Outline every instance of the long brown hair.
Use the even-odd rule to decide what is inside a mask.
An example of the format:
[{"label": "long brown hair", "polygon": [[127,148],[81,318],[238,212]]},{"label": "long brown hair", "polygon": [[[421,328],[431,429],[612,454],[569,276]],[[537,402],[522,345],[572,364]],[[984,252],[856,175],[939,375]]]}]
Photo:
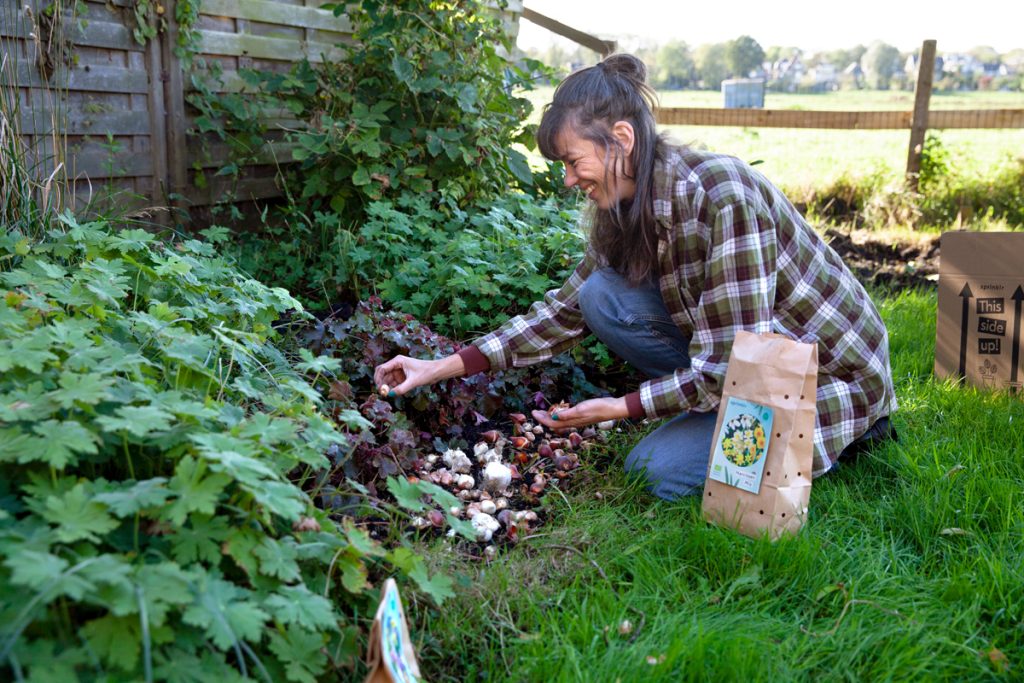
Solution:
[{"label": "long brown hair", "polygon": [[610,159],[624,157],[624,150],[612,131],[612,125],[620,120],[630,123],[634,131],[634,146],[629,158],[635,185],[635,195],[631,201],[614,203],[609,209],[596,209],[590,232],[590,243],[600,258],[634,285],[649,280],[656,270],[657,248],[657,225],[653,211],[654,165],[661,156],[661,142],[657,133],[654,112],[657,106],[657,94],[646,84],[647,70],[642,61],[630,54],[614,54],[598,64],[572,73],[556,89],[551,103],[545,107],[537,135],[538,146],[542,154],[550,160],[559,160],[564,152],[558,148],[557,137],[567,125],[582,138],[605,148],[606,178],[611,176]]}]

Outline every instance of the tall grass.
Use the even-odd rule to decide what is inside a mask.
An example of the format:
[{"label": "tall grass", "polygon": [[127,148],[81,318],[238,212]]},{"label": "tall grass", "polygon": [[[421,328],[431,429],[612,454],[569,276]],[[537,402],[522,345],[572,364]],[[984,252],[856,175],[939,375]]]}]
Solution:
[{"label": "tall grass", "polygon": [[[65,164],[67,139],[63,123],[67,89],[60,86],[61,78],[52,81],[54,71],[71,62],[68,42],[63,39],[63,25],[66,20],[64,0],[57,0],[42,14],[37,14],[27,5],[21,8],[20,3],[4,3],[0,9],[0,19],[8,26],[14,26],[27,19],[31,28],[27,42],[14,38],[0,37],[0,125],[0,220],[6,233],[16,232],[32,239],[39,238],[52,217],[63,210],[69,199],[68,179]],[[41,87],[34,87],[27,106],[22,103],[21,91],[27,84],[21,82],[25,63],[41,75]],[[32,137],[23,134],[21,123],[24,119],[33,120],[36,131]],[[43,121],[41,112],[48,112],[49,120]]]},{"label": "tall grass", "polygon": [[834,680],[1011,680],[1024,666],[1024,408],[1019,398],[957,387],[932,377],[936,300],[933,292],[910,291],[878,301],[890,332],[893,369],[901,408],[894,416],[901,440],[874,449],[856,462],[815,482],[809,523],[797,537],[773,543],[750,540],[702,522],[699,498],[670,503],[656,500],[621,475],[622,458],[640,434],[623,434],[604,455],[592,457],[583,478],[566,498],[548,494],[549,524],[489,565],[471,564],[435,547],[434,562],[462,575],[462,598],[441,614],[415,605],[415,631],[426,674],[431,680],[587,681]]}]

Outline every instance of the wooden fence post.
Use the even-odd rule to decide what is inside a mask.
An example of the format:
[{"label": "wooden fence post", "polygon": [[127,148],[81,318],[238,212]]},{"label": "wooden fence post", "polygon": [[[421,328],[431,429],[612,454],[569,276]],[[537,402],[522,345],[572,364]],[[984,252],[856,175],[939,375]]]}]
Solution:
[{"label": "wooden fence post", "polygon": [[[185,105],[184,96],[185,90],[184,75],[181,62],[175,52],[178,40],[178,27],[175,17],[175,0],[165,0],[165,16],[167,20],[167,31],[162,34],[162,62],[163,70],[160,77],[164,85],[164,100],[166,115],[166,140],[167,186],[165,190],[169,198],[169,207],[186,207],[183,197],[187,183],[187,163]],[[172,221],[179,217],[172,215]]]},{"label": "wooden fence post", "polygon": [[556,34],[567,38],[598,53],[604,58],[616,51],[616,42],[601,39],[571,27],[556,20],[524,6],[521,17]]},{"label": "wooden fence post", "polygon": [[922,45],[918,67],[918,77],[915,89],[915,99],[912,117],[908,158],[906,172],[906,177],[909,189],[916,192],[919,186],[920,164],[928,123],[929,102],[932,89],[935,62],[936,40],[925,40]]},{"label": "wooden fence post", "polygon": [[[150,202],[155,206],[160,206],[166,194],[168,176],[166,119],[164,96],[164,84],[162,76],[164,72],[162,39],[153,38],[149,40],[147,46],[146,61],[148,76],[148,102],[150,129],[150,147],[152,154],[152,182],[150,188]],[[157,210],[154,214],[154,221],[161,225],[168,225],[171,217],[163,211]],[[156,10],[150,7],[149,18],[151,25],[156,25]],[[172,22],[174,17],[168,17]]]}]

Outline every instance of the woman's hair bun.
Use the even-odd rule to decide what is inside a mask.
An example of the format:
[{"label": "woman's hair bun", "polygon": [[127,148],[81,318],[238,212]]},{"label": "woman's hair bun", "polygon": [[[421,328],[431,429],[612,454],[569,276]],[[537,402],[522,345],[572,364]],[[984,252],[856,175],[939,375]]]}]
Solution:
[{"label": "woman's hair bun", "polygon": [[647,81],[647,67],[641,60],[631,54],[623,53],[617,53],[608,56],[599,63],[601,68],[609,75],[619,75],[640,84],[645,84]]}]

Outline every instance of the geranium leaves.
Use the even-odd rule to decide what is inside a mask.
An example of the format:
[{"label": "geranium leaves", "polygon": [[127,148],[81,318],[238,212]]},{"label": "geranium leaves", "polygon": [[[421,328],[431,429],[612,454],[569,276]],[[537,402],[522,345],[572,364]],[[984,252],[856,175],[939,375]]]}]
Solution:
[{"label": "geranium leaves", "polygon": [[[327,515],[315,515],[299,482],[332,462],[342,465],[352,449],[342,428],[355,431],[373,427],[350,404],[337,410],[340,428],[317,409],[320,397],[305,378],[314,372],[331,378],[342,362],[306,351],[299,360],[279,349],[274,324],[283,312],[302,318],[297,302],[284,290],[268,288],[238,272],[209,245],[193,240],[166,243],[145,230],[116,230],[102,222],[82,223],[65,213],[63,231],[55,230],[3,261],[0,282],[0,609],[9,621],[0,642],[0,663],[15,652],[29,680],[74,680],[76,676],[143,680],[151,670],[158,678],[240,680],[262,667],[293,680],[313,680],[324,672],[326,634],[352,625],[351,599],[368,591],[372,562],[387,562],[378,543],[357,527],[338,528]],[[314,515],[321,530],[293,529],[293,521]]]},{"label": "geranium leaves", "polygon": [[96,501],[106,504],[115,515],[124,518],[138,513],[143,510],[158,508],[162,506],[172,492],[165,487],[167,479],[163,477],[157,477],[152,479],[136,482],[128,482],[114,490],[101,493],[95,496]]},{"label": "geranium leaves", "polygon": [[54,392],[54,398],[62,408],[69,409],[77,405],[94,405],[105,399],[106,391],[113,383],[112,379],[102,374],[90,372],[62,372],[58,381],[61,390]]},{"label": "geranium leaves", "polygon": [[189,513],[194,512],[210,515],[214,513],[221,493],[231,481],[231,477],[225,474],[207,473],[207,467],[204,461],[187,456],[179,461],[174,474],[167,487],[176,495],[176,500],[163,511],[162,516],[171,523],[177,526],[183,525]]},{"label": "geranium leaves", "polygon": [[241,639],[256,642],[260,640],[264,623],[269,619],[269,615],[252,599],[252,592],[222,579],[210,577],[201,582],[195,602],[185,610],[182,616],[184,622],[202,628],[207,636],[215,646],[222,650],[230,649]]},{"label": "geranium leaves", "polygon": [[57,539],[62,542],[69,543],[79,540],[100,541],[100,537],[116,528],[119,522],[110,515],[107,507],[90,496],[87,492],[84,484],[80,483],[69,491],[60,496],[52,495],[45,500],[45,509],[42,514],[43,518],[56,526]]},{"label": "geranium leaves", "polygon": [[144,406],[122,406],[117,409],[114,416],[98,418],[97,422],[107,431],[114,432],[124,431],[138,438],[144,438],[152,432],[168,430],[172,425],[173,415],[155,406],[148,405]]},{"label": "geranium leaves", "polygon": [[287,539],[280,541],[270,537],[265,537],[259,546],[254,548],[253,552],[260,561],[260,570],[263,574],[275,577],[285,582],[290,583],[296,581],[300,576],[299,568],[296,561],[297,553],[294,542]]},{"label": "geranium leaves", "polygon": [[287,625],[295,625],[312,630],[337,630],[337,619],[330,601],[309,591],[304,585],[285,586],[264,601],[264,605],[276,619]]}]

